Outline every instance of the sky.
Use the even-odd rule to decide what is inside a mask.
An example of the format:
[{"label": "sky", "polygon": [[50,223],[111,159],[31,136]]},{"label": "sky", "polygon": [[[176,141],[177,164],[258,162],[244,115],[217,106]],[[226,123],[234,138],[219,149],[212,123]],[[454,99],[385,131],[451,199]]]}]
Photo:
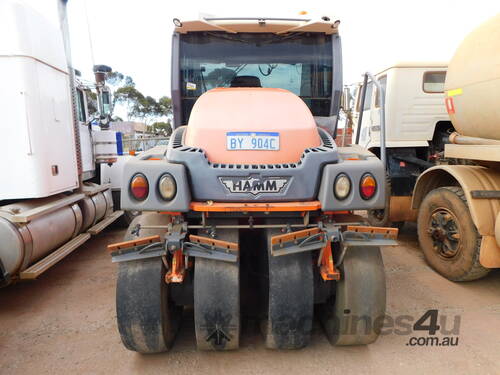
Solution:
[{"label": "sky", "polygon": [[[200,14],[243,17],[293,17],[306,10],[311,17],[328,15],[332,20],[339,19],[343,51],[344,85],[360,81],[362,73],[368,70],[375,73],[399,61],[448,61],[463,38],[478,25],[500,12],[500,0],[453,1],[445,0],[353,1],[298,0],[282,1],[259,0],[245,1],[201,1],[185,0],[177,1],[147,0],[69,0],[68,5],[72,51],[74,66],[82,72],[85,78],[92,79],[92,63],[109,65],[115,70],[133,77],[137,88],[144,94],[158,98],[165,95],[170,96],[170,44],[173,27],[172,19],[177,17],[181,20],[198,19]],[[23,0],[57,23],[57,0]]]}]

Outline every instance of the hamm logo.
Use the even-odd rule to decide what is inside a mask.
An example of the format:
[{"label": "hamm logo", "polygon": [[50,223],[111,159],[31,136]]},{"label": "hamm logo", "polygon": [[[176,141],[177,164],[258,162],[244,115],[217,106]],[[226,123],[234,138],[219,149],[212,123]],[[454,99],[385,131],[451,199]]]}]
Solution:
[{"label": "hamm logo", "polygon": [[232,193],[249,193],[255,195],[266,193],[280,193],[288,183],[290,178],[288,177],[262,177],[258,175],[252,175],[248,177],[221,177],[219,178],[222,184]]}]

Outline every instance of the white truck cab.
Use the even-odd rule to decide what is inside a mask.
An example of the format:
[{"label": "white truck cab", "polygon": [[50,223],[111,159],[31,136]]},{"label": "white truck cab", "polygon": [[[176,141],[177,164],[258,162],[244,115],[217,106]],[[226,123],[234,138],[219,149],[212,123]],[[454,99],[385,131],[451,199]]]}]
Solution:
[{"label": "white truck cab", "polygon": [[[448,136],[453,130],[445,105],[444,84],[448,64],[440,62],[403,62],[392,65],[375,75],[385,90],[385,108],[387,163],[388,177],[391,183],[390,200],[388,196],[389,210],[379,210],[368,215],[373,225],[386,225],[390,222],[403,222],[415,219],[415,213],[410,208],[412,191],[417,178],[423,171],[439,162],[444,162],[443,157],[444,144],[448,142]],[[353,111],[353,142],[362,146],[378,155],[380,154],[380,109],[378,105],[378,92],[372,82],[367,82],[364,104],[362,103],[363,83],[355,84],[355,98]]]},{"label": "white truck cab", "polygon": [[[444,105],[444,95],[443,90],[447,67],[446,63],[416,62],[402,62],[387,68],[375,75],[386,91],[385,96],[386,147],[428,147],[433,138],[436,126],[441,121],[450,121]],[[369,149],[379,148],[380,144],[380,118],[377,97],[378,93],[370,81],[367,85],[366,97],[363,110],[363,118],[359,140],[359,144]],[[354,115],[354,124],[356,124],[361,110],[361,83],[356,86],[356,97]],[[359,130],[356,125],[355,132]]]},{"label": "white truck cab", "polygon": [[[60,1],[61,26],[57,28],[46,17],[20,1],[4,0],[0,2],[0,34],[13,36],[0,39],[0,99],[2,116],[0,120],[0,146],[3,156],[0,160],[0,174],[4,183],[0,185],[0,287],[16,281],[36,278],[83,243],[122,216],[123,212],[116,210],[112,195],[111,185],[102,181],[99,165],[109,165],[117,161],[116,133],[109,130],[109,97],[104,78],[111,68],[101,65],[94,66],[96,83],[88,86],[75,76],[71,61],[64,0]],[[88,113],[86,96],[90,90],[97,91],[99,112],[98,127],[90,127],[91,118]]]}]

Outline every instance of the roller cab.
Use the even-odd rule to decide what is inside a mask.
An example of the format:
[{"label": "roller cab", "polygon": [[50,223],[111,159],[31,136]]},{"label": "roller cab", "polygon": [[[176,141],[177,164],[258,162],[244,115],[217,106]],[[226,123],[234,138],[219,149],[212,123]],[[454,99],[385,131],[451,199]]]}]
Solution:
[{"label": "roller cab", "polygon": [[[341,54],[337,23],[325,17],[320,20],[294,19],[206,19],[185,22],[177,20],[173,40],[172,86],[175,128],[168,146],[154,148],[127,163],[124,169],[121,200],[122,208],[144,212],[130,225],[124,242],[108,245],[113,261],[119,263],[116,306],[119,331],[124,344],[128,349],[144,353],[164,351],[172,347],[183,306],[193,306],[197,347],[202,350],[230,350],[238,348],[241,328],[248,316],[259,320],[266,347],[273,349],[297,349],[308,345],[315,311],[319,312],[328,338],[335,345],[369,344],[378,337],[378,324],[385,311],[385,280],[379,246],[395,244],[397,229],[367,227],[354,210],[383,209],[385,200],[385,172],[382,163],[375,155],[358,147],[336,147],[335,138],[342,85]],[[350,324],[350,317],[364,316],[371,324],[344,332],[339,328]]]}]

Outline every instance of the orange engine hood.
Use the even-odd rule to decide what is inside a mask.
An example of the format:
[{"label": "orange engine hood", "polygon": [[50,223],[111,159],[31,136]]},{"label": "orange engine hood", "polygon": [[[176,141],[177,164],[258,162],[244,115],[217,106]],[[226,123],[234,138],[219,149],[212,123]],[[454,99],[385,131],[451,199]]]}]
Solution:
[{"label": "orange engine hood", "polygon": [[[296,95],[286,90],[270,88],[218,88],[209,91],[199,97],[192,110],[184,140],[184,145],[200,148],[204,150],[209,161],[216,163],[239,164],[270,164],[293,163],[297,162],[306,148],[321,146],[321,142],[314,119],[307,105]],[[226,136],[227,132],[278,132],[280,137],[280,149],[275,151],[265,151],[245,150],[231,151],[226,149]]]}]

